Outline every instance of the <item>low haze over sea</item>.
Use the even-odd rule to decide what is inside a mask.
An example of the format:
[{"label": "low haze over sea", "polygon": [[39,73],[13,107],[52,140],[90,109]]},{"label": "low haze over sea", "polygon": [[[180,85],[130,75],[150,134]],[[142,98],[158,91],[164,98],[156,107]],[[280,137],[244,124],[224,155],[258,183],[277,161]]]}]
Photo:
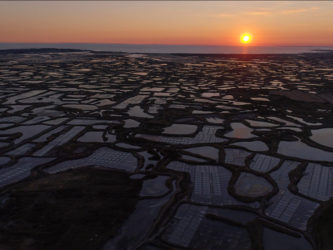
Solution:
[{"label": "low haze over sea", "polygon": [[81,43],[0,43],[0,50],[11,49],[20,49],[43,48],[75,49],[102,51],[137,53],[171,53],[216,54],[293,54],[304,53],[333,50],[333,46],[259,46],[224,46],[202,45],[163,45],[151,44],[153,45],[145,44],[103,44]]}]

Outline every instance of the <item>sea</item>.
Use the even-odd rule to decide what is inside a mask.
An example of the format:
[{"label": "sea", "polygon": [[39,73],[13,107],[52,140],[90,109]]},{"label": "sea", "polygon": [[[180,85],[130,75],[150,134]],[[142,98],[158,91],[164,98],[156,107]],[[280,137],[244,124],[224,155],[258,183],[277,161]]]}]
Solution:
[{"label": "sea", "polygon": [[294,54],[307,53],[333,51],[333,46],[223,46],[201,45],[171,45],[149,44],[105,44],[83,43],[0,43],[0,50],[15,49],[23,49],[46,48],[69,49],[91,50],[96,51],[120,52],[135,53],[153,53],[196,54]]}]

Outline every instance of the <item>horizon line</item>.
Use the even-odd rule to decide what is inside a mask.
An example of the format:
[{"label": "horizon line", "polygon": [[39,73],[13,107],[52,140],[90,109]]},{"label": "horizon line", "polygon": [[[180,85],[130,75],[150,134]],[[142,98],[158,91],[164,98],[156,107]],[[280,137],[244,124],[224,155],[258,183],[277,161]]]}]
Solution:
[{"label": "horizon line", "polygon": [[111,43],[101,42],[4,42],[0,41],[0,44],[54,44],[78,44],[105,45],[130,45],[151,46],[200,46],[221,47],[273,47],[333,47],[333,44],[327,45],[329,44],[314,44],[308,45],[300,44],[302,45],[290,44],[285,44],[277,45],[279,44],[265,45],[256,45],[246,44],[248,45],[241,44],[237,45],[209,44],[178,44],[170,43],[172,44],[164,43],[166,44],[160,43],[115,43],[109,42]]}]

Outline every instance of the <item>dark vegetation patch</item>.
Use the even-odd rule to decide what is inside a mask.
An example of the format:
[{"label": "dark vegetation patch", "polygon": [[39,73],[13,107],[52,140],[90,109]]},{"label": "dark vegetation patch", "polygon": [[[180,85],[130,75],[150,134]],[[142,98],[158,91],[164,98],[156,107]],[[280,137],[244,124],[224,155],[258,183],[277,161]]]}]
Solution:
[{"label": "dark vegetation patch", "polygon": [[142,184],[140,180],[133,180],[126,174],[120,172],[91,168],[81,169],[61,173],[19,183],[12,187],[10,191],[4,193],[0,210],[0,249],[17,250],[34,250],[83,249],[100,249],[103,244],[115,234],[123,222],[134,209],[138,199],[138,195]]},{"label": "dark vegetation patch", "polygon": [[328,202],[327,202],[320,212],[319,216],[316,219],[314,223],[315,223],[314,230],[315,238],[317,242],[318,249],[323,250],[332,250],[333,248],[333,236],[332,238],[333,232],[333,199],[332,199]]}]

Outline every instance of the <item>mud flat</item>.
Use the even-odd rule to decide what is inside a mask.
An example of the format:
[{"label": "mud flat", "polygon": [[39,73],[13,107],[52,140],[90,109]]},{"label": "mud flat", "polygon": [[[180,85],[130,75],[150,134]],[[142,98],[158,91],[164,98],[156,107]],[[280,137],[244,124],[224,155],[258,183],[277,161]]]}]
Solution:
[{"label": "mud flat", "polygon": [[60,50],[1,51],[0,66],[0,211],[0,248],[7,249],[216,249],[269,249],[280,245],[287,249],[332,249],[330,215],[333,192],[332,178],[333,160],[332,134],[333,124],[333,53],[320,53],[288,55],[162,55]]}]

